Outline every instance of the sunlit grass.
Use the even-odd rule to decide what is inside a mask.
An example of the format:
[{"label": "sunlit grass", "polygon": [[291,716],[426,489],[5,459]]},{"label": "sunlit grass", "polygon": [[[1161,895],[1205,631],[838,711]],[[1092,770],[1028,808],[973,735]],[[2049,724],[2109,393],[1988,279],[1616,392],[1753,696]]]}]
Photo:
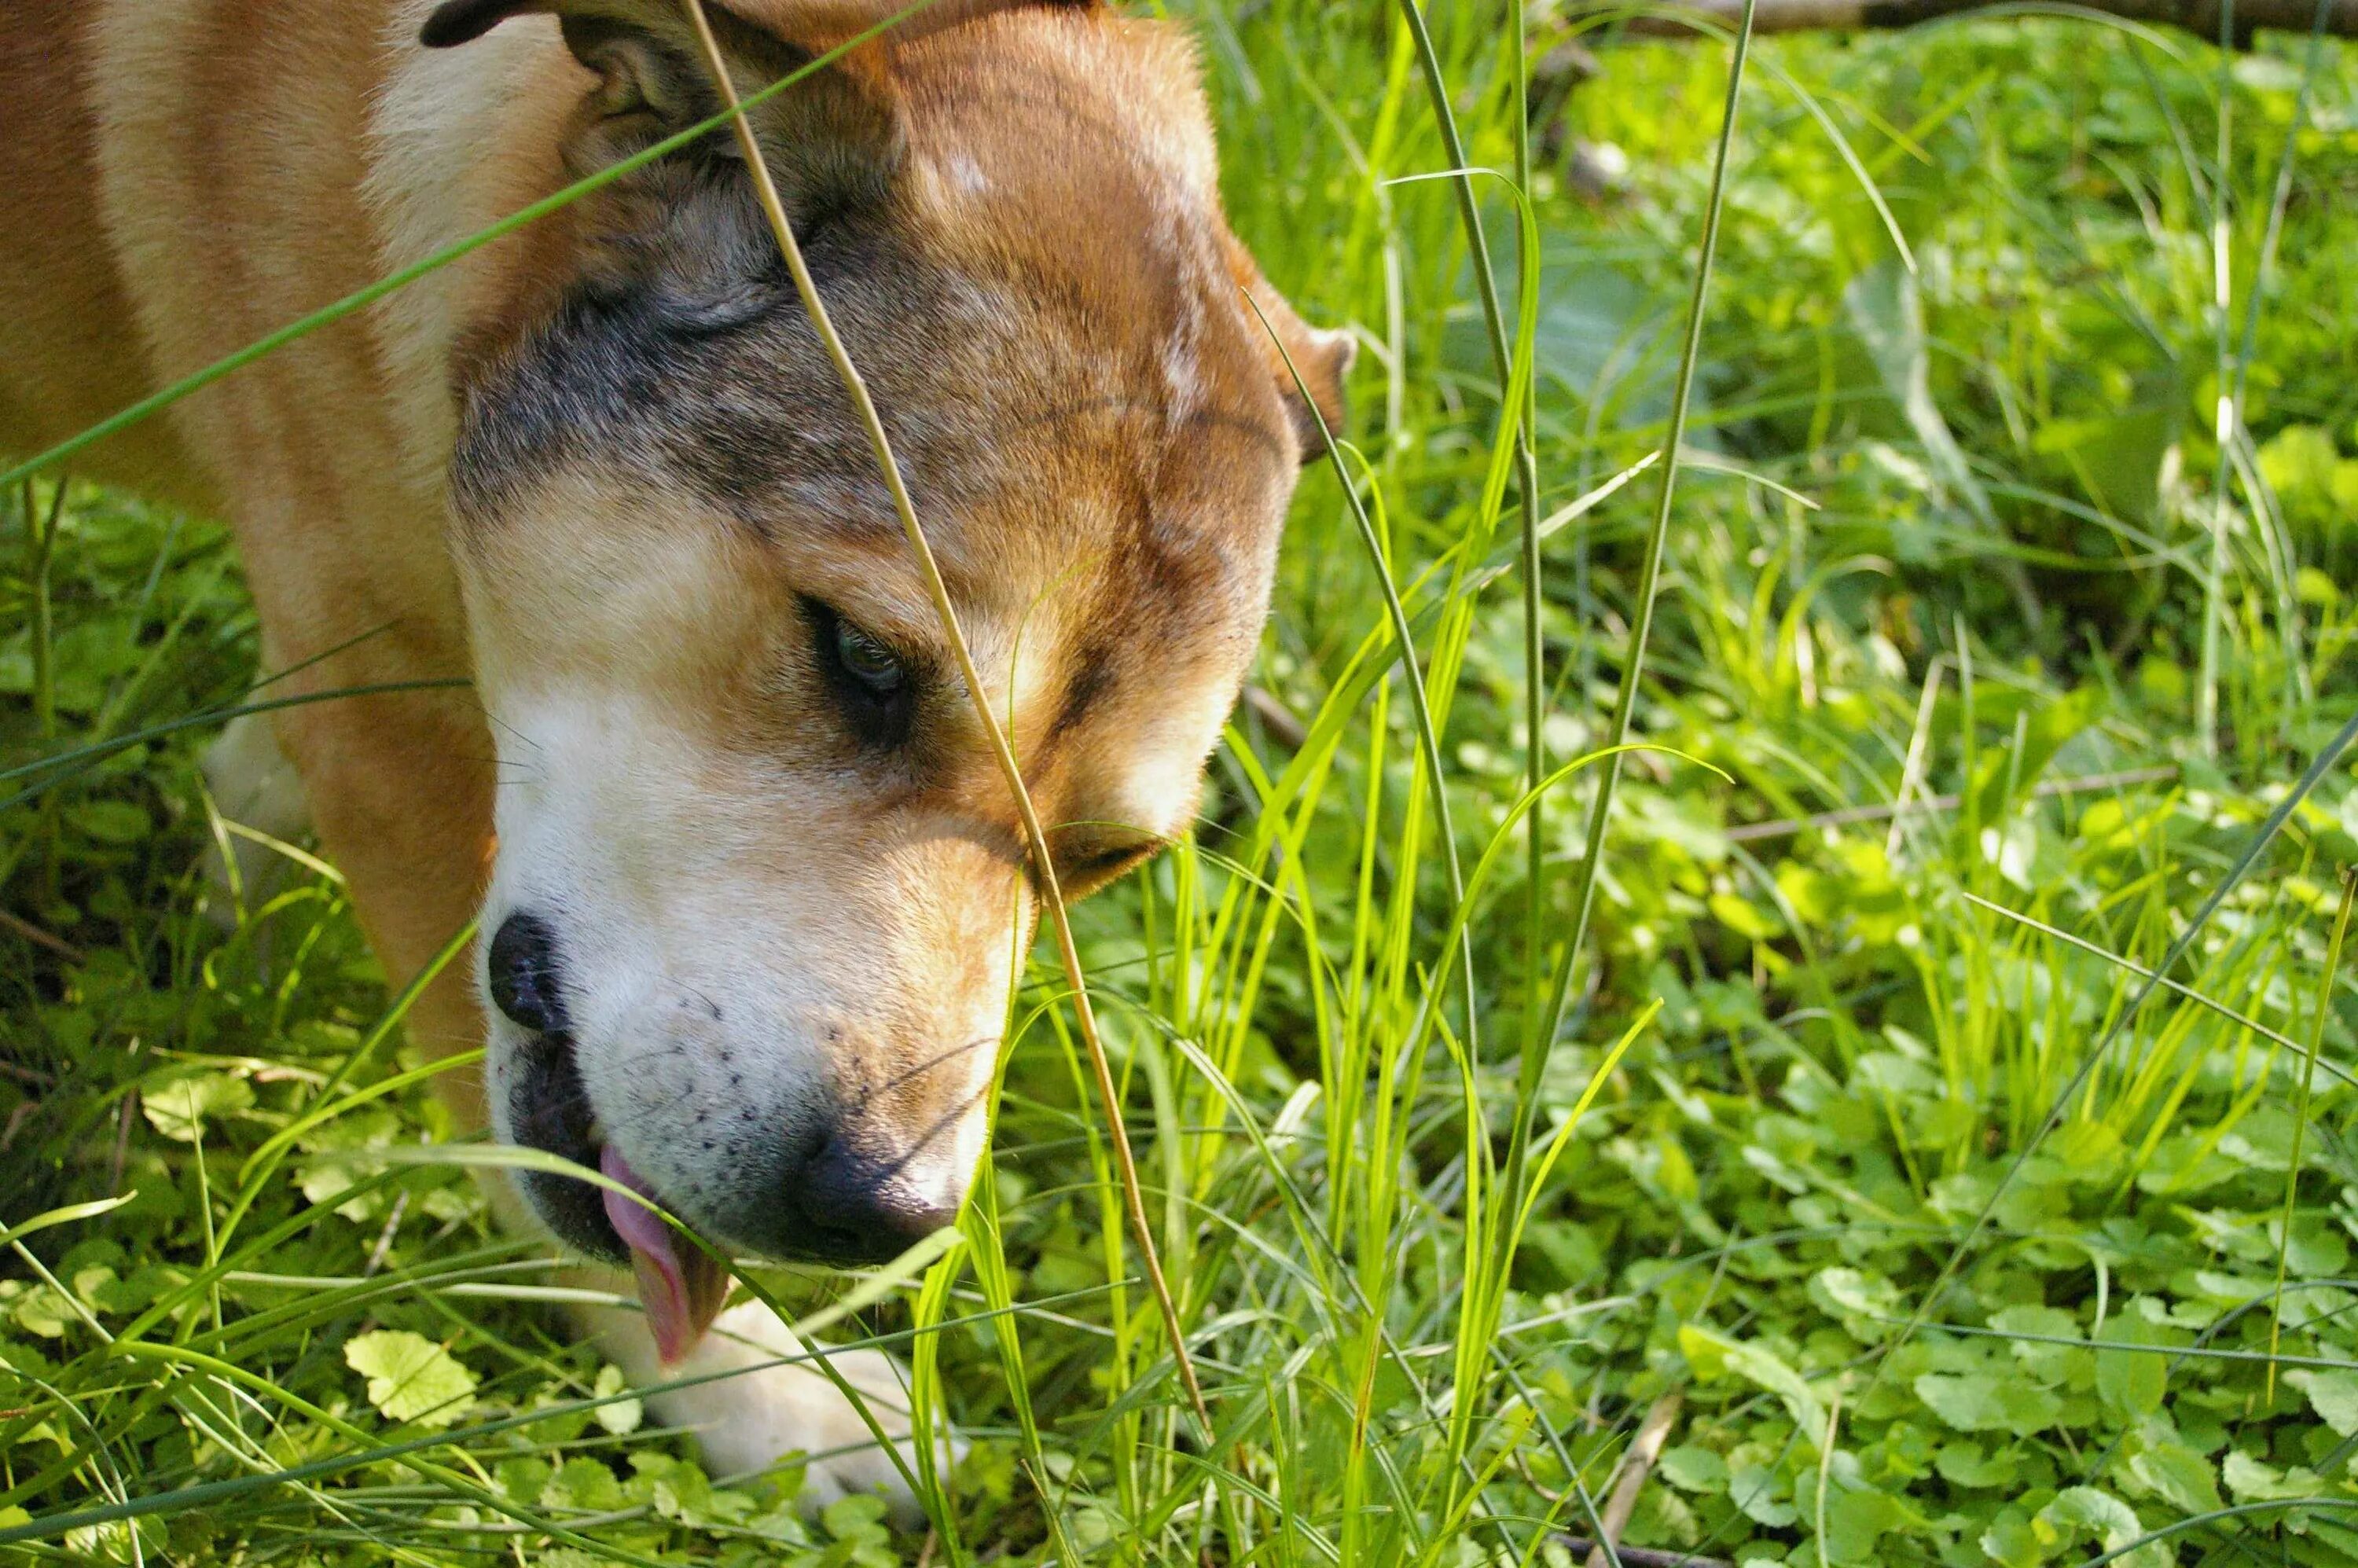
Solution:
[{"label": "sunlit grass", "polygon": [[[1157,1309],[1123,1249],[1124,1194],[1059,965],[1044,952],[1011,1011],[994,1163],[946,1256],[858,1281],[763,1271],[785,1304],[909,1362],[919,1418],[955,1422],[968,1458],[922,1468],[936,1530],[897,1541],[858,1504],[804,1522],[792,1475],[711,1478],[565,1330],[538,1257],[492,1230],[428,1099],[335,880],[302,864],[215,928],[196,860],[213,831],[191,759],[212,723],[254,703],[251,622],[219,534],[86,488],[27,490],[5,532],[23,626],[0,645],[6,1067],[0,1110],[10,1262],[0,1270],[0,1531],[37,1553],[99,1561],[691,1561],[1527,1562],[1595,1534],[1640,1419],[1673,1412],[1626,1539],[1732,1561],[1856,1563],[2357,1560],[2358,1313],[2350,1309],[2352,992],[2325,968],[2338,868],[2358,857],[2358,797],[2345,760],[2291,797],[2353,714],[2353,276],[2358,72],[2300,39],[2235,59],[2088,22],[2011,22],[1860,43],[1764,44],[1715,171],[1732,84],[1724,40],[1606,49],[1567,127],[1630,156],[1627,192],[1582,198],[1542,135],[1520,179],[1513,45],[1487,9],[1428,16],[1496,281],[1487,311],[1424,55],[1401,12],[1279,4],[1202,15],[1237,226],[1306,315],[1360,333],[1356,416],[1299,502],[1258,681],[1299,732],[1240,708],[1195,835],[1075,920],[1158,1247],[1214,1426],[1198,1434]],[[391,1331],[445,1393],[416,1411],[376,1400],[347,1346]],[[2249,327],[2214,315],[2213,211]],[[2210,439],[2223,362],[2250,427]],[[1698,287],[1707,215],[1725,203],[1712,287]]]}]

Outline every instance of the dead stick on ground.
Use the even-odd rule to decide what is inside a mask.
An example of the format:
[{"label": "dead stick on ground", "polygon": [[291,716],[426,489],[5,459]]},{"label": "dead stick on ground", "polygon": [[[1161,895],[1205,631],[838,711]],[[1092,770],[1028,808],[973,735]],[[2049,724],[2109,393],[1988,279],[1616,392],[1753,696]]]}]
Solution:
[{"label": "dead stick on ground", "polygon": [[87,961],[87,955],[75,946],[38,926],[5,910],[0,910],[0,926],[31,942],[47,948],[73,964],[79,965]]},{"label": "dead stick on ground", "polygon": [[[1626,1547],[1616,1547],[1623,1568],[1734,1568],[1725,1560],[1694,1555],[1682,1551]],[[1595,1551],[1595,1543],[1585,1537],[1565,1533],[1558,1538],[1573,1555]]]},{"label": "dead stick on ground", "polygon": [[[1657,1400],[1648,1411],[1619,1467],[1618,1475],[1599,1521],[1606,1541],[1617,1542],[1634,1511],[1640,1493],[1682,1407],[1682,1394],[1674,1390]],[[1604,1541],[1592,1545],[1585,1568],[1610,1568]],[[1625,1564],[1633,1561],[1627,1552],[1620,1554]]]}]

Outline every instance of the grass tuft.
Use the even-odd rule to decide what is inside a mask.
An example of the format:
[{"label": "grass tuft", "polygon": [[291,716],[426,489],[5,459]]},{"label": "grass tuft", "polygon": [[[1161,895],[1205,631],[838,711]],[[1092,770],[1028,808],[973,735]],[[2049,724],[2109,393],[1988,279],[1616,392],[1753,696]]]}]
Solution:
[{"label": "grass tuft", "polygon": [[[20,463],[0,497],[0,1560],[133,1563],[1567,1563],[1574,1536],[1628,1559],[1823,1566],[2358,1563],[2358,985],[2338,962],[2357,845],[2358,56],[2331,39],[2265,36],[2233,53],[2049,5],[1891,37],[1640,41],[1559,8],[1369,6],[1186,7],[1205,44],[1234,224],[1305,316],[1355,330],[1357,414],[1296,503],[1268,638],[1193,836],[1070,921],[1011,1000],[990,1164],[949,1250],[861,1278],[765,1271],[757,1282],[806,1326],[904,1358],[919,1422],[957,1427],[964,1457],[918,1461],[930,1531],[897,1537],[870,1502],[797,1511],[799,1465],[718,1477],[563,1325],[544,1259],[493,1229],[467,1169],[503,1156],[451,1141],[334,871],[299,844],[229,895],[199,869],[227,836],[195,760],[227,717],[278,704],[222,531]],[[1601,69],[1568,91],[1548,85],[1577,40]],[[235,364],[401,284],[397,277],[265,341]]]}]

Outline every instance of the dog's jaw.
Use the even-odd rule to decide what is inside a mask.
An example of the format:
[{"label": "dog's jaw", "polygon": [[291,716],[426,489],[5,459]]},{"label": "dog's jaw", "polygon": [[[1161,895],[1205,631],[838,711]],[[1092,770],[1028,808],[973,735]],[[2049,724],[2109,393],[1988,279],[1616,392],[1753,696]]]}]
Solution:
[{"label": "dog's jaw", "polygon": [[[1017,816],[829,360],[777,271],[739,168],[687,155],[652,166],[550,239],[539,264],[467,287],[488,318],[466,328],[465,416],[450,460],[451,545],[500,765],[497,865],[481,929],[525,916],[547,924],[568,978],[563,1033],[496,1026],[493,1071],[501,1129],[580,1161],[613,1148],[668,1208],[712,1238],[754,1253],[844,1256],[880,1246],[843,1212],[913,1228],[946,1220],[971,1180],[1031,900]],[[1300,450],[1262,318],[1299,330],[1228,234],[1216,209],[1209,134],[1184,47],[1114,20],[1004,17],[952,53],[946,34],[907,52],[898,160],[806,238],[811,267],[877,397],[994,709],[1007,724],[1075,894],[1186,827],[1206,757],[1257,644]],[[909,733],[887,742],[855,727],[819,662],[812,606],[904,652],[915,697]],[[611,1225],[560,1186],[535,1195],[561,1233],[611,1254]]]}]

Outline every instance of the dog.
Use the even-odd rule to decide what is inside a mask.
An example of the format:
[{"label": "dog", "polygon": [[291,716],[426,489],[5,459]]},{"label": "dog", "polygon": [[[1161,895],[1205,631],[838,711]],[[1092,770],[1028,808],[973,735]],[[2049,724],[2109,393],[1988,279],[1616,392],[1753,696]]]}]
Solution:
[{"label": "dog", "polygon": [[[725,126],[88,449],[77,470],[231,523],[258,611],[273,696],[363,690],[241,721],[215,752],[215,790],[324,843],[390,978],[416,975],[471,915],[484,939],[416,1000],[407,1028],[429,1050],[487,1046],[480,1075],[444,1075],[460,1123],[607,1172],[729,1252],[852,1264],[889,1258],[953,1220],[979,1163],[1011,988],[1040,910],[1037,869],[861,430],[788,276]],[[1226,226],[1195,56],[1184,32],[1091,4],[940,3],[827,62],[750,113],[812,273],[882,411],[996,712],[1006,716],[1067,898],[1106,886],[1184,828],[1265,620],[1280,531],[1299,468],[1339,419],[1350,338],[1305,326]],[[1,17],[0,445],[35,452],[313,310],[713,114],[720,103],[680,0],[16,0]],[[533,1173],[507,1198],[611,1285],[631,1267],[644,1310],[587,1310],[581,1326],[636,1381],[747,1368],[657,1399],[727,1473],[810,1452],[812,1500],[896,1483],[865,1426],[764,1307],[719,1308],[728,1279],[635,1204],[584,1182]],[[893,17],[882,0],[705,0],[738,92],[751,95]],[[901,1402],[896,1369],[875,1356],[835,1359],[882,1406]]]}]

